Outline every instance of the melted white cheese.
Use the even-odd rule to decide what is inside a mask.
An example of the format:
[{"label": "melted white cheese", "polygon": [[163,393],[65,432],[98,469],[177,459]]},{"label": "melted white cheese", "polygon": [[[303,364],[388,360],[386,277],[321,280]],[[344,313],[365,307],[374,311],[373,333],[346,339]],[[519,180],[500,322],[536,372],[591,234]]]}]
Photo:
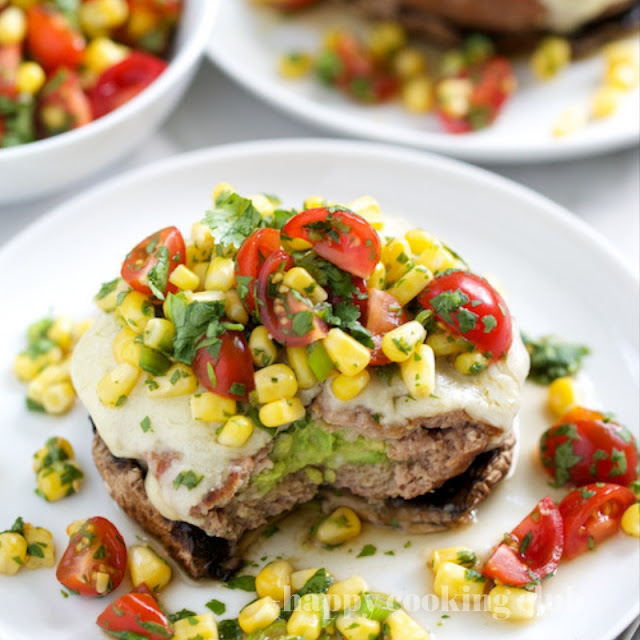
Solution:
[{"label": "melted white cheese", "polygon": [[570,32],[596,18],[607,9],[620,3],[616,0],[541,0],[541,4],[544,5],[548,13],[548,26],[556,31],[565,32]]}]

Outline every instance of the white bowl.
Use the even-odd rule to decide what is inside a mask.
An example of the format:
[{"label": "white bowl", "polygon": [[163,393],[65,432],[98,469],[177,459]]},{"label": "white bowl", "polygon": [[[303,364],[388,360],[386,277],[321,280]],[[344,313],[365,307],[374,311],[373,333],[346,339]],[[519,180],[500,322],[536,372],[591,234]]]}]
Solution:
[{"label": "white bowl", "polygon": [[219,0],[186,0],[174,45],[174,52],[167,69],[150,86],[129,102],[103,117],[78,129],[42,140],[0,150],[0,204],[30,199],[50,194],[86,177],[111,163],[133,149],[167,117],[187,88],[196,69],[196,65],[208,43]]}]

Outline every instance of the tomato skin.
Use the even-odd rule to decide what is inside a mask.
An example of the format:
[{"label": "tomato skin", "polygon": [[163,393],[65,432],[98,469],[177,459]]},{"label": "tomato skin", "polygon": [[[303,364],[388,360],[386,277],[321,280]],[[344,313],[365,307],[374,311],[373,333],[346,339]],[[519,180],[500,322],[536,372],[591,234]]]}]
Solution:
[{"label": "tomato skin", "polygon": [[163,255],[166,251],[168,263],[167,281],[161,289],[163,296],[170,292],[175,293],[178,288],[168,282],[168,278],[177,266],[186,262],[186,249],[183,236],[177,227],[171,226],[160,230],[139,242],[129,253],[123,263],[121,270],[121,276],[132,288],[146,295],[154,295],[149,285],[148,276],[152,270],[163,259]]},{"label": "tomato skin", "polygon": [[[192,365],[195,374],[202,386],[219,395],[241,401],[247,401],[250,391],[254,390],[254,370],[251,355],[247,341],[242,332],[226,330],[220,338],[221,343],[217,355],[212,355],[207,346],[198,347]],[[234,384],[244,386],[244,393],[231,392]],[[209,374],[209,364],[213,369],[215,380],[215,385]]]},{"label": "tomato skin", "polygon": [[[41,93],[39,102],[37,106],[36,117],[39,132],[43,138],[81,127],[92,121],[91,107],[81,85],[79,77],[73,70],[60,68],[52,74]],[[60,111],[64,118],[62,126],[52,127],[45,114],[51,109]]]},{"label": "tomato skin", "polygon": [[[423,307],[433,310],[438,320],[444,324],[456,335],[460,336],[473,343],[477,349],[489,357],[491,361],[499,360],[509,349],[512,343],[512,319],[506,304],[501,295],[483,278],[473,273],[461,271],[453,271],[435,277],[418,296],[418,300]],[[472,327],[461,326],[461,319]],[[446,304],[453,303],[453,308]]]},{"label": "tomato skin", "polygon": [[582,486],[596,481],[609,482],[626,486],[637,478],[638,450],[633,436],[621,425],[596,419],[577,420],[565,423],[564,419],[543,433],[540,442],[541,460],[544,468],[555,481],[555,486]]},{"label": "tomato skin", "polygon": [[[143,638],[150,640],[166,640],[173,636],[173,628],[166,614],[162,611],[153,595],[149,592],[143,592],[136,590],[120,597],[106,607],[96,620],[97,625],[109,632],[129,632],[139,634]],[[158,633],[149,629],[163,630]]]},{"label": "tomato skin", "polygon": [[292,217],[285,225],[282,231],[283,235],[293,238],[299,238],[311,243],[316,253],[338,267],[351,274],[365,279],[370,276],[380,259],[380,240],[372,226],[363,218],[347,210],[323,207],[306,210]]},{"label": "tomato skin", "polygon": [[482,571],[483,576],[516,587],[521,587],[545,578],[558,568],[564,546],[564,527],[560,511],[551,498],[548,497],[541,499],[529,515],[508,535],[509,542],[502,542],[487,561]]},{"label": "tomato skin", "polygon": [[109,68],[102,73],[95,84],[88,93],[95,119],[104,116],[129,101],[150,85],[167,67],[167,63],[154,55],[138,51],[132,51],[125,59]]},{"label": "tomato skin", "polygon": [[[87,519],[78,530],[71,535],[68,546],[63,555],[56,570],[56,577],[61,584],[73,591],[77,591],[80,595],[90,597],[97,597],[105,595],[119,586],[125,574],[127,563],[127,549],[122,537],[116,527],[108,519],[98,516]],[[96,589],[96,573],[102,571],[110,574],[110,583],[106,592],[100,594]]]},{"label": "tomato skin", "polygon": [[407,321],[406,313],[400,304],[392,294],[371,287],[368,291],[368,308],[365,327],[372,335],[375,347],[372,351],[370,366],[378,366],[391,363],[389,359],[384,355],[381,345],[384,334],[399,326]]},{"label": "tomato skin", "polygon": [[72,28],[63,13],[47,5],[36,4],[27,10],[27,47],[33,58],[42,65],[46,72],[50,72],[60,67],[76,68],[82,64],[84,55],[85,40],[81,33]]},{"label": "tomato skin", "polygon": [[294,267],[293,258],[283,250],[279,250],[272,253],[266,260],[262,266],[258,277],[257,292],[258,307],[261,322],[273,338],[285,346],[304,346],[324,337],[328,334],[328,327],[325,321],[319,318],[314,313],[310,329],[305,335],[298,335],[293,330],[293,318],[297,313],[306,312],[313,312],[313,308],[289,292],[284,295],[276,293],[274,298],[270,296],[271,277],[280,271]]},{"label": "tomato skin", "polygon": [[238,251],[236,258],[236,275],[252,278],[248,286],[248,292],[246,297],[243,302],[248,311],[254,312],[256,310],[255,293],[255,282],[261,267],[264,262],[270,254],[280,249],[280,233],[277,229],[271,228],[263,228],[255,231],[247,238]]},{"label": "tomato skin", "polygon": [[16,84],[18,68],[22,58],[21,45],[15,44],[0,45],[0,96],[6,96],[10,98],[16,98],[18,93]]},{"label": "tomato skin", "polygon": [[610,537],[616,534],[620,527],[620,522],[625,510],[637,500],[630,489],[612,483],[594,483],[573,490],[565,497],[559,505],[559,510],[563,518],[565,530],[565,539],[564,558],[572,559],[593,548]]}]

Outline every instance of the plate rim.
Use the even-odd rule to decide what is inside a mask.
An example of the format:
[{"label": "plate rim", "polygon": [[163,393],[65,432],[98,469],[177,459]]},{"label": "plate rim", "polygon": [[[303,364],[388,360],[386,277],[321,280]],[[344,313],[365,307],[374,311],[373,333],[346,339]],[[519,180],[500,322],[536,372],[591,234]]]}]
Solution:
[{"label": "plate rim", "polygon": [[217,35],[223,21],[224,12],[230,10],[226,3],[222,4],[218,21],[214,27],[209,43],[205,50],[207,58],[221,69],[228,77],[253,95],[275,108],[322,131],[357,137],[363,139],[418,148],[473,162],[518,165],[530,163],[557,162],[609,153],[640,145],[640,128],[632,131],[617,131],[607,136],[588,139],[569,137],[556,146],[525,147],[524,149],[515,147],[490,152],[486,146],[479,148],[467,145],[464,137],[426,131],[421,132],[416,136],[416,131],[411,129],[404,130],[394,126],[377,128],[368,126],[368,118],[361,119],[348,114],[340,114],[340,118],[335,119],[335,108],[300,95],[294,91],[283,91],[267,78],[252,73],[249,68],[235,62],[234,58],[219,42]]}]

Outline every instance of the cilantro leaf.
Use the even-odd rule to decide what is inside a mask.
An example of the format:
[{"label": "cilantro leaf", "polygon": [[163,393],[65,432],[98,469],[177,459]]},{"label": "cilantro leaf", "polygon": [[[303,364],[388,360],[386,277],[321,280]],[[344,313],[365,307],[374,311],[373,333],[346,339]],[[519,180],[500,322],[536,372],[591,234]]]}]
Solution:
[{"label": "cilantro leaf", "polygon": [[238,249],[249,235],[255,230],[265,225],[263,219],[251,201],[235,193],[225,193],[215,202],[215,208],[206,212],[203,222],[212,229],[218,245],[224,247],[233,246]]},{"label": "cilantro leaf", "polygon": [[167,246],[161,245],[155,252],[154,256],[157,261],[155,265],[150,270],[147,275],[148,284],[153,294],[160,300],[164,300],[169,276],[169,251]]},{"label": "cilantro leaf", "polygon": [[567,343],[554,336],[547,336],[534,340],[522,334],[523,341],[529,353],[531,361],[531,368],[528,377],[536,383],[546,385],[561,377],[574,375],[580,369],[584,357],[590,353],[589,348],[583,345]]},{"label": "cilantro leaf", "polygon": [[243,576],[236,576],[230,579],[226,582],[224,586],[229,589],[234,589],[241,590],[249,592],[255,592],[255,576],[245,575]]}]

